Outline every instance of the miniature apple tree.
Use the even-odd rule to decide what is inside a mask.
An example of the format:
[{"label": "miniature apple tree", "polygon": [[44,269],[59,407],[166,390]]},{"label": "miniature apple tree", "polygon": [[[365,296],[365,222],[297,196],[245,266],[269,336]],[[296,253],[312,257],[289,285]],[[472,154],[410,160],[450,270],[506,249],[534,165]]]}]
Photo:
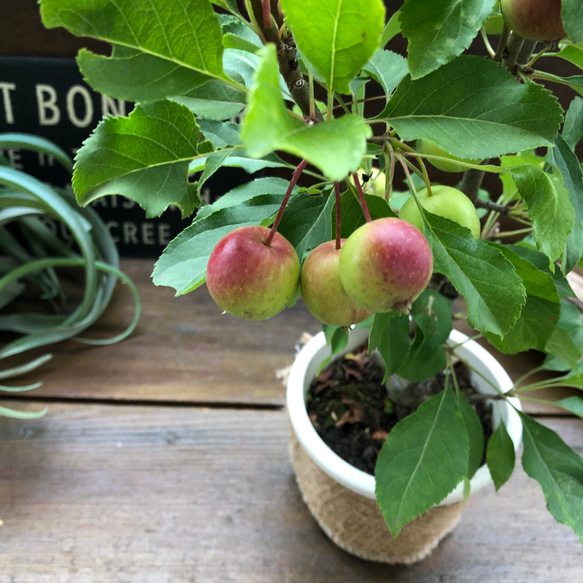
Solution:
[{"label": "miniature apple tree", "polygon": [[[329,272],[330,287],[315,282],[315,312],[323,307],[324,328],[335,350],[342,344],[347,322],[334,313],[335,289],[348,293],[355,322],[370,313],[370,347],[381,351],[387,372],[420,381],[451,365],[446,340],[452,325],[450,300],[440,293],[446,284],[465,300],[468,324],[503,353],[538,350],[547,354],[543,367],[558,373],[548,384],[583,388],[581,314],[569,300],[574,295],[566,278],[583,256],[583,172],[575,151],[583,133],[583,74],[564,76],[553,65],[565,63],[580,71],[583,67],[583,13],[580,0],[503,0],[501,13],[517,30],[505,26],[493,37],[483,25],[502,20],[496,0],[405,0],[397,11],[387,14],[382,0],[124,0],[41,0],[41,14],[46,27],[65,27],[76,35],[97,38],[113,45],[110,57],[82,50],[76,59],[87,82],[99,92],[136,103],[128,117],[105,117],[76,156],[73,186],[80,205],[110,194],[125,195],[155,217],[174,204],[193,222],[169,244],[154,268],[154,284],[173,287],[180,296],[204,284],[208,273],[225,275],[235,263],[216,261],[213,252],[239,229],[261,227],[265,236],[247,258],[271,257],[258,278],[273,292],[279,268],[289,260],[288,279],[271,301],[252,287],[233,292],[235,276],[220,283],[236,314],[243,295],[281,310],[299,294],[298,264],[308,265],[306,273]],[[404,524],[444,498],[422,479],[430,440],[443,438],[451,459],[443,459],[440,474],[447,490],[472,477],[483,444],[476,414],[452,386],[420,407],[422,421],[403,437],[387,439],[380,460],[408,447],[417,459],[405,485],[387,489],[401,501],[398,517],[391,513],[380,489],[379,502],[394,536]],[[542,487],[551,514],[583,538],[583,461],[552,431],[522,413],[524,432],[523,467]],[[368,304],[355,292],[362,277],[376,282],[373,265],[398,265],[385,244],[371,245],[371,234],[386,224],[397,225],[402,249],[420,257],[388,284],[385,271],[379,277],[389,295],[410,275],[413,282],[407,294],[393,301]],[[200,189],[222,167],[241,167],[256,178],[202,207]],[[487,460],[497,488],[505,482],[514,465],[514,453],[502,424],[492,438]],[[458,193],[438,203],[439,187],[432,182],[434,168],[457,171]],[[561,26],[548,33],[536,21],[536,36],[531,40],[528,14],[550,9]],[[278,264],[267,251],[277,234],[295,250]],[[398,215],[408,197],[424,235]],[[331,242],[338,256],[322,253],[315,268],[307,262],[311,251]],[[581,416],[583,399],[576,395],[557,404]],[[441,431],[462,417],[466,431],[462,436]],[[407,41],[404,56],[386,47],[398,37]],[[550,88],[570,90],[564,109]],[[488,192],[480,187],[485,174],[500,178]],[[524,397],[533,384],[515,387],[511,395]],[[254,318],[272,315],[271,310],[239,316]],[[510,231],[500,228],[500,218],[510,222]],[[482,215],[480,234],[473,214]],[[484,47],[481,55],[471,53],[479,43]]]}]

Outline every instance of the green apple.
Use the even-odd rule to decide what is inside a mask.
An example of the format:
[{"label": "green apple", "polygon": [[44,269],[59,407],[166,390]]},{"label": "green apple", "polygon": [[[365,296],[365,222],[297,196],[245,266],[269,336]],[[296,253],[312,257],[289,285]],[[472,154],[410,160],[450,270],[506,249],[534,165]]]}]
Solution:
[{"label": "green apple", "polygon": [[[365,173],[363,170],[358,170],[357,175],[364,192],[368,194],[373,194],[379,196],[384,197],[386,188],[386,175],[377,168],[373,167],[370,174]],[[351,176],[351,183],[354,184]]]},{"label": "green apple", "polygon": [[468,169],[464,166],[459,162],[465,162],[473,164],[479,164],[481,160],[459,158],[451,155],[444,150],[428,140],[420,139],[416,143],[416,148],[418,153],[442,157],[448,160],[439,160],[429,159],[428,162],[436,168],[445,172],[462,172]]},{"label": "green apple", "polygon": [[[337,326],[347,326],[361,322],[371,315],[371,312],[355,304],[345,291],[340,280],[339,269],[339,263],[340,249],[336,249],[336,241],[329,241],[318,246],[309,255],[302,265],[300,282],[302,297],[307,309],[319,320],[325,324]],[[341,240],[341,245],[345,242]]]},{"label": "green apple", "polygon": [[[475,238],[480,238],[481,227],[476,208],[469,198],[461,191],[452,187],[441,185],[432,186],[432,196],[428,196],[428,189],[422,189],[416,193],[423,208],[436,215],[447,218],[469,229]],[[423,224],[420,212],[415,200],[412,196],[404,204],[399,213],[400,218],[414,225],[423,231]]]},{"label": "green apple", "polygon": [[271,229],[260,226],[247,226],[236,229],[222,238],[212,251],[208,262],[206,280],[208,290],[215,303],[226,312],[241,318],[251,320],[259,320],[268,318],[280,312],[295,299],[299,285],[300,263],[294,247],[280,234],[276,233],[269,245],[265,244]]},{"label": "green apple", "polygon": [[561,0],[501,0],[501,10],[504,20],[512,31],[524,38],[543,42],[560,40],[566,36],[561,17]]},{"label": "green apple", "polygon": [[487,34],[500,35],[502,32],[504,24],[504,20],[500,14],[493,14],[484,22],[484,28]]},{"label": "green apple", "polygon": [[357,229],[349,236],[340,251],[339,270],[342,286],[355,303],[373,312],[408,312],[414,299],[425,289],[432,275],[433,263],[431,250],[427,241],[419,229],[407,222],[393,217],[379,219],[368,222]]}]

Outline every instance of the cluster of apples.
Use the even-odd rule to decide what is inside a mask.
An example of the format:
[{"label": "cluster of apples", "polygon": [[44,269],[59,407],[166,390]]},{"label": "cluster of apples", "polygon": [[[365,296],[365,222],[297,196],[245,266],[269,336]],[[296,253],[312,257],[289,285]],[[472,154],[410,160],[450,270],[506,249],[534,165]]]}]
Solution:
[{"label": "cluster of apples", "polygon": [[318,246],[309,254],[302,267],[294,247],[278,232],[270,238],[271,230],[261,226],[247,226],[238,228],[227,235],[217,244],[210,256],[207,268],[207,288],[214,301],[226,312],[245,319],[254,320],[266,319],[278,313],[294,301],[300,288],[305,304],[314,316],[326,324],[345,326],[360,322],[375,312],[406,311],[428,283],[432,273],[433,263],[431,250],[427,241],[419,229],[408,222],[398,218],[383,218],[368,222],[353,232],[346,240],[326,242]]}]

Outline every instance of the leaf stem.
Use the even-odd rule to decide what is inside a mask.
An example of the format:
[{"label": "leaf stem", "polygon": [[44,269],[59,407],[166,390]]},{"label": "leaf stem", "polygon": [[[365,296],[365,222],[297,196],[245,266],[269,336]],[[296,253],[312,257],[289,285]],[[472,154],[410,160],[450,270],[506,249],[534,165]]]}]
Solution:
[{"label": "leaf stem", "polygon": [[292,176],[283,200],[278,211],[276,218],[266,239],[265,245],[270,246],[278,227],[292,192],[298,180],[307,164],[307,160],[303,158],[296,168]]},{"label": "leaf stem", "polygon": [[335,234],[336,238],[336,243],[335,247],[338,251],[341,247],[341,203],[339,182],[335,180],[334,184],[336,207],[336,230]]}]

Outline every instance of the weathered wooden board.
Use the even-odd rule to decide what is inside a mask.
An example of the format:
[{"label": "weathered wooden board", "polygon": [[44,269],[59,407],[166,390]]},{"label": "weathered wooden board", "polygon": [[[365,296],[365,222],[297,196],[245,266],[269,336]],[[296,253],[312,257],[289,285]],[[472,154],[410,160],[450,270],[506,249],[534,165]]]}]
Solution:
[{"label": "weathered wooden board", "polygon": [[[478,495],[457,528],[425,562],[409,567],[377,565],[358,560],[335,547],[320,530],[300,500],[287,456],[288,426],[285,412],[149,406],[73,404],[51,405],[49,415],[38,421],[0,420],[0,582],[13,583],[103,582],[170,583],[200,582],[207,583],[350,582],[435,583],[442,582],[487,583],[570,583],[580,580],[583,572],[583,551],[575,535],[548,515],[539,487],[520,470],[498,494],[491,489]],[[583,432],[580,420],[556,418],[547,422],[581,453],[583,449]]]},{"label": "weathered wooden board", "polygon": [[[185,296],[175,297],[173,289],[154,286],[151,280],[153,262],[148,260],[124,260],[121,266],[138,287],[142,302],[142,314],[137,328],[131,337],[118,344],[100,347],[68,341],[52,347],[53,360],[33,373],[12,384],[27,384],[41,380],[44,385],[26,397],[53,397],[191,402],[226,402],[231,403],[284,404],[284,389],[275,376],[275,371],[290,365],[293,360],[296,345],[304,331],[315,333],[320,329],[319,323],[310,315],[301,303],[266,321],[250,323],[222,313],[203,287]],[[132,320],[134,307],[131,293],[119,285],[105,314],[86,335],[101,338],[114,337]],[[7,366],[32,358],[28,356],[1,362],[0,366]],[[40,355],[47,351],[36,350],[33,355]]]}]

